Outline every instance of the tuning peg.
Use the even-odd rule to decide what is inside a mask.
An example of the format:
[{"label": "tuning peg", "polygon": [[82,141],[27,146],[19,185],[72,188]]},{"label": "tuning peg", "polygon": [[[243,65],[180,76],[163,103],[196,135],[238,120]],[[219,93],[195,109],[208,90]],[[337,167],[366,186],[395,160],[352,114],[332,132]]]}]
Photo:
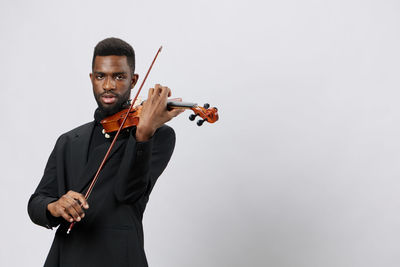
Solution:
[{"label": "tuning peg", "polygon": [[199,120],[197,121],[197,125],[200,126],[206,121],[208,120],[204,119],[203,120]]},{"label": "tuning peg", "polygon": [[206,109],[207,109],[211,106],[207,103],[206,103],[202,106]]},{"label": "tuning peg", "polygon": [[190,120],[193,121],[194,121],[197,115],[198,114],[191,114],[189,117]]}]

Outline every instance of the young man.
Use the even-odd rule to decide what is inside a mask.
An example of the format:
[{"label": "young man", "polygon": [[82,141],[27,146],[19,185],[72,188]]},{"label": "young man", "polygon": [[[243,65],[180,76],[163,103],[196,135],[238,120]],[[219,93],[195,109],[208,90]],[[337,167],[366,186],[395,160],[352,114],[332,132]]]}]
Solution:
[{"label": "young man", "polygon": [[[135,62],[134,50],[128,43],[116,38],[109,38],[98,43],[94,50],[91,78],[94,96],[98,106],[94,114],[95,120],[74,129],[60,136],[50,156],[41,181],[28,203],[28,212],[32,222],[50,229],[59,225],[52,245],[44,266],[97,266],[148,266],[144,250],[143,238],[142,217],[151,191],[157,179],[166,167],[174,149],[175,137],[173,129],[163,124],[179,114],[180,110],[167,110],[166,105],[167,98],[171,93],[170,88],[159,85],[149,89],[148,98],[143,105],[138,126],[121,132],[87,202],[84,195],[112,140],[102,133],[101,120],[127,107],[131,91],[138,79],[138,75],[134,74]],[[76,222],[70,234],[66,235],[70,222]]]}]

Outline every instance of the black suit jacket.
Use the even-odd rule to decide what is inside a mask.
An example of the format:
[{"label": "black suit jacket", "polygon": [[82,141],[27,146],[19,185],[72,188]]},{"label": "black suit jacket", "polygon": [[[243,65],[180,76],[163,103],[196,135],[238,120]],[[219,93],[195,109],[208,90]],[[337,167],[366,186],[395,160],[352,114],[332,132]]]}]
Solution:
[{"label": "black suit jacket", "polygon": [[142,217],[151,191],[157,179],[166,167],[174,149],[175,141],[175,135],[173,129],[165,125],[159,128],[151,139],[146,142],[136,142],[134,130],[118,139],[101,173],[88,201],[90,207],[85,213],[83,220],[75,225],[70,234],[66,234],[69,224],[62,218],[54,218],[47,210],[47,205],[56,200],[70,190],[85,193],[108,148],[108,144],[103,144],[95,148],[89,156],[88,149],[94,122],[90,122],[60,136],[49,158],[43,177],[28,204],[28,212],[33,223],[50,228],[59,226],[44,266],[60,266],[66,267],[91,266],[133,266],[137,267],[148,266],[144,250],[143,237]]}]

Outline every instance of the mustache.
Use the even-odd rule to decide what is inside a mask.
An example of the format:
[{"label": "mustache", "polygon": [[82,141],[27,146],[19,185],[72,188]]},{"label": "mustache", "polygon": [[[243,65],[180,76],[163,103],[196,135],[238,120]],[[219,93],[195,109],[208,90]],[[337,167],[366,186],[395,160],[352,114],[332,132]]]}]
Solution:
[{"label": "mustache", "polygon": [[119,97],[119,95],[114,92],[110,91],[106,91],[102,93],[101,92],[100,96],[106,96],[113,95],[111,96]]}]

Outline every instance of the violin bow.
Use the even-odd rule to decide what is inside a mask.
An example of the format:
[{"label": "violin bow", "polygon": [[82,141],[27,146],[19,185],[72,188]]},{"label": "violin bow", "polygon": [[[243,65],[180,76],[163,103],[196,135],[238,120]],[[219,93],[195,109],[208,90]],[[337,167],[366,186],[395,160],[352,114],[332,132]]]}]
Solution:
[{"label": "violin bow", "polygon": [[[128,111],[125,116],[117,132],[114,137],[112,142],[109,147],[96,173],[85,195],[85,196],[86,201],[89,197],[92,191],[94,186],[98,179],[100,173],[105,164],[106,161],[124,125],[137,99],[146,80],[158,56],[162,49],[162,46],[160,46],[144,78],[140,87],[137,92],[137,93],[130,106]],[[76,222],[72,222],[69,227],[67,231],[67,234],[69,234]]]}]

